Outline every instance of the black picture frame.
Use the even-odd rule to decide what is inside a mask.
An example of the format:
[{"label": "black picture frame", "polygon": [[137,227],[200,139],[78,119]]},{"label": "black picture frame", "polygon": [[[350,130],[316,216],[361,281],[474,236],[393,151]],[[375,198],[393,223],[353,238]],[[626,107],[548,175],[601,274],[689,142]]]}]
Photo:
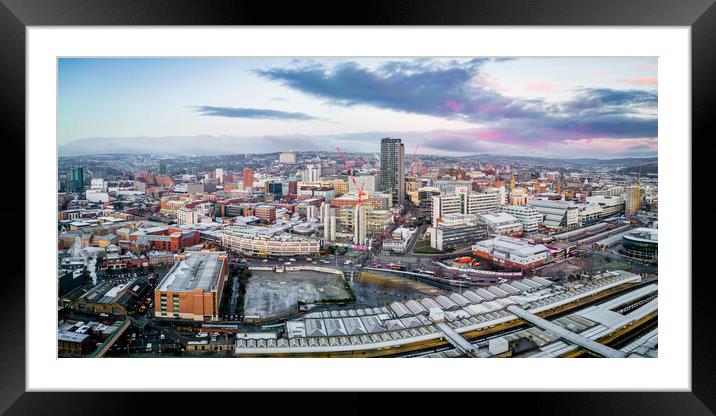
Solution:
[{"label": "black picture frame", "polygon": [[[689,26],[692,38],[692,150],[698,141],[694,138],[708,139],[713,127],[710,113],[715,107],[715,84],[712,74],[716,68],[716,7],[713,0],[542,0],[507,0],[484,3],[469,0],[429,1],[365,1],[353,3],[230,1],[193,2],[189,1],[129,0],[118,2],[107,0],[0,0],[0,43],[2,62],[0,69],[0,136],[12,161],[24,164],[25,145],[25,30],[27,26],[184,25],[538,25],[598,26]],[[692,387],[690,392],[552,393],[521,393],[520,398],[492,392],[493,399],[478,395],[473,403],[495,401],[509,407],[509,411],[527,414],[634,415],[639,414],[660,415],[683,414],[708,415],[716,412],[716,356],[713,352],[712,323],[716,317],[711,301],[714,290],[713,278],[706,274],[692,281]],[[6,270],[0,295],[3,310],[8,312],[1,320],[3,339],[0,343],[0,412],[10,415],[39,414],[135,414],[143,410],[145,403],[161,402],[163,410],[183,413],[210,411],[206,401],[175,394],[101,393],[25,393],[25,266]],[[379,399],[339,398],[344,412],[357,413],[373,412],[376,408],[426,411],[434,405],[446,412],[453,409],[444,402],[395,395],[387,402]],[[19,245],[25,246],[25,228],[19,221],[8,221],[8,238],[3,239],[3,251],[17,257]],[[271,403],[281,412],[295,411],[290,400],[261,396],[261,403]],[[16,204],[4,203],[5,218],[30,220]],[[667,276],[685,280],[697,274],[688,267],[689,259],[682,259],[685,264],[683,276]],[[694,244],[693,249],[696,256],[708,255]],[[29,258],[31,254],[25,251],[25,261],[45,261]],[[24,166],[17,166],[12,172],[24,172]],[[691,177],[701,176],[695,167]],[[304,398],[304,402],[315,402],[315,398]]]}]

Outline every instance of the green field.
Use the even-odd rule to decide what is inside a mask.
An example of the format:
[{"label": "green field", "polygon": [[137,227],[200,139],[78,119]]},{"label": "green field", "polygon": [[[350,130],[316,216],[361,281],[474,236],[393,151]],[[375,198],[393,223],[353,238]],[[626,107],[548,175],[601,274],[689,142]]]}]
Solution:
[{"label": "green field", "polygon": [[443,254],[444,252],[440,250],[434,248],[429,246],[418,247],[414,248],[412,252],[419,254]]}]

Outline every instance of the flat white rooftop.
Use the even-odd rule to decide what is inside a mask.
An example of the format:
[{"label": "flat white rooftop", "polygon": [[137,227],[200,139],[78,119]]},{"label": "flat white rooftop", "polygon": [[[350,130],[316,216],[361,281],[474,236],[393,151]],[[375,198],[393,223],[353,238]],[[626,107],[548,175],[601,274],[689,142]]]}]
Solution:
[{"label": "flat white rooftop", "polygon": [[183,292],[198,289],[205,291],[209,291],[216,287],[221,273],[222,265],[222,261],[220,257],[224,253],[214,253],[192,252],[187,258],[176,263],[170,270],[158,286],[157,290],[162,291]]}]

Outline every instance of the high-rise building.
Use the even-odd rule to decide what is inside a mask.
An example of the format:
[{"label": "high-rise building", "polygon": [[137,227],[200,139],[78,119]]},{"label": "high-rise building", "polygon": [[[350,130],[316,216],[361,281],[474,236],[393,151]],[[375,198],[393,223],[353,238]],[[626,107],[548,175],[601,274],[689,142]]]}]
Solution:
[{"label": "high-rise building", "polygon": [[383,138],[381,141],[381,161],[380,188],[382,192],[391,193],[394,205],[402,205],[405,197],[405,163],[404,165],[405,152],[404,145],[400,139],[394,138]]},{"label": "high-rise building", "polygon": [[243,188],[246,189],[252,189],[253,187],[254,179],[253,170],[250,168],[244,168],[242,178]]},{"label": "high-rise building", "polygon": [[283,152],[279,154],[279,163],[288,164],[295,164],[296,160],[295,153],[291,152]]},{"label": "high-rise building", "polygon": [[224,181],[224,169],[222,168],[216,168],[215,171],[215,177],[218,181],[219,183],[223,183]]},{"label": "high-rise building", "polygon": [[294,196],[298,194],[298,181],[288,181],[288,194]]},{"label": "high-rise building", "polygon": [[167,168],[165,163],[160,163],[159,168],[159,174],[167,174]]},{"label": "high-rise building", "polygon": [[306,206],[306,218],[309,219],[317,218],[319,213],[319,208],[314,205],[310,205]]},{"label": "high-rise building", "polygon": [[324,228],[324,232],[323,236],[326,241],[335,241],[336,236],[336,232],[337,216],[336,209],[331,207],[329,203],[323,202],[320,208],[320,219],[323,224]]},{"label": "high-rise building", "polygon": [[304,176],[304,181],[309,181],[307,182],[315,181],[319,181],[321,174],[321,169],[320,165],[308,164],[306,166],[306,170]]},{"label": "high-rise building", "polygon": [[640,210],[640,185],[632,185],[626,187],[625,202],[625,214],[628,220],[629,219]]},{"label": "high-rise building", "polygon": [[280,182],[268,182],[267,185],[267,189],[268,193],[269,193],[280,196],[283,195],[283,184]]},{"label": "high-rise building", "polygon": [[366,217],[368,210],[372,209],[372,207],[366,206],[356,206],[353,212],[354,217],[353,220],[353,229],[354,235],[353,240],[354,244],[365,245],[367,240],[367,236]]},{"label": "high-rise building", "polygon": [[83,167],[77,167],[71,170],[71,180],[74,182],[75,186],[75,190],[80,191],[84,189],[84,171]]}]

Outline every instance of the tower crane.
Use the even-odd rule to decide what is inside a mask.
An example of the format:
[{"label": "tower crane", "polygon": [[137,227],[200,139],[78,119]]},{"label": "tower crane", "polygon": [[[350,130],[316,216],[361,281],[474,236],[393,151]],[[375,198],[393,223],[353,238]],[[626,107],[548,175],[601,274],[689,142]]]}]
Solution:
[{"label": "tower crane", "polygon": [[350,169],[348,162],[345,156],[338,145],[336,145],[336,148],[347,170],[348,170],[350,179],[355,187],[358,188],[358,197],[357,208],[361,206],[364,194],[363,190],[365,186],[365,181],[359,188],[357,182],[354,177],[352,169]]},{"label": "tower crane", "polygon": [[419,147],[419,144],[416,144],[415,149],[412,156],[410,164],[410,176],[413,177],[414,177],[414,165],[415,159],[417,155],[417,151]]}]

